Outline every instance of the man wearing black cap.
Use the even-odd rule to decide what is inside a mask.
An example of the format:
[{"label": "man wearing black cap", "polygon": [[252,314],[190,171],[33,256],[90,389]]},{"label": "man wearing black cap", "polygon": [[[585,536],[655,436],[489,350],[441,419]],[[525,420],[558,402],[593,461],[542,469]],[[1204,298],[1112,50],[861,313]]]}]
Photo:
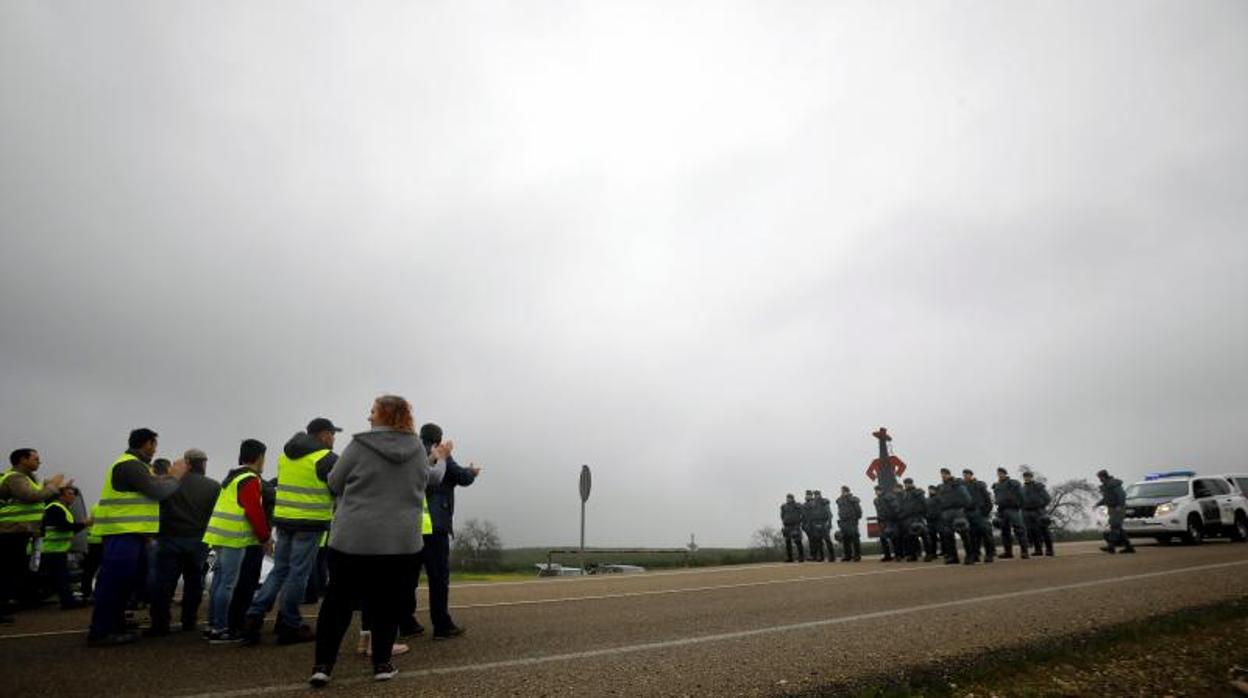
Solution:
[{"label": "man wearing black cap", "polygon": [[315,640],[315,632],[302,622],[299,606],[304,597],[309,576],[312,571],[323,534],[328,531],[333,511],[333,497],[325,483],[338,456],[332,452],[336,433],[342,431],[328,419],[319,416],[309,422],[306,431],[297,433],[286,443],[278,461],[277,487],[273,521],[278,534],[274,555],[274,565],[248,609],[243,635],[243,644],[258,645],[265,616],[281,595],[282,601],[275,627],[279,644],[290,644]]},{"label": "man wearing black cap", "polygon": [[805,562],[806,558],[802,535],[802,527],[804,523],[804,512],[802,506],[797,503],[793,494],[787,494],[785,502],[781,505],[780,512],[783,533],[786,549],[786,562],[790,563],[794,562],[793,546],[796,542],[798,562]]},{"label": "man wearing black cap", "polygon": [[1096,473],[1100,483],[1101,499],[1093,506],[1105,506],[1107,510],[1109,529],[1104,535],[1107,545],[1100,550],[1113,554],[1117,552],[1116,545],[1123,545],[1122,553],[1134,553],[1135,550],[1123,529],[1126,495],[1121,480],[1111,476],[1106,470],[1102,469]]},{"label": "man wearing black cap", "polygon": [[[454,491],[456,487],[466,487],[473,484],[482,470],[471,462],[465,469],[448,456],[442,481],[427,488],[425,502],[428,526],[423,533],[423,548],[421,552],[421,563],[428,577],[430,611],[434,640],[451,639],[463,634],[463,628],[454,623],[449,613],[449,571],[450,537],[453,533]],[[410,598],[403,599],[408,605],[402,612],[400,620],[400,636],[405,637],[419,634],[423,630],[415,617],[415,589]],[[428,423],[420,428],[420,438],[427,452],[432,452],[433,448],[443,442],[443,430],[438,424]],[[419,584],[419,569],[413,579]]]},{"label": "man wearing black cap", "polygon": [[967,516],[970,529],[971,553],[975,559],[979,559],[980,549],[984,552],[984,563],[992,563],[995,559],[995,543],[992,525],[990,519],[994,504],[986,483],[977,479],[970,468],[962,470],[964,482],[974,503],[967,509]]},{"label": "man wearing black cap", "polygon": [[1022,486],[1018,481],[1009,477],[1008,472],[1004,467],[997,468],[998,480],[992,487],[994,498],[997,506],[999,522],[1002,534],[1002,543],[1004,551],[1001,555],[1002,559],[1014,558],[1012,551],[1012,533],[1018,537],[1021,559],[1029,559],[1028,542],[1021,511],[1023,501]]}]

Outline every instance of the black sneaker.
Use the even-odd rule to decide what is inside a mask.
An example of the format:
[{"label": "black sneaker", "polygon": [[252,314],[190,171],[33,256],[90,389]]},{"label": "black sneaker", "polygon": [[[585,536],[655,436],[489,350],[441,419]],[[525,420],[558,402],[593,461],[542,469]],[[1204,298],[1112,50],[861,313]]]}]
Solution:
[{"label": "black sneaker", "polygon": [[1123,549],[1121,552],[1125,554],[1133,554],[1136,552],[1135,548],[1131,547],[1130,547]]},{"label": "black sneaker", "polygon": [[322,688],[330,683],[332,676],[332,667],[327,665],[315,665],[312,674],[308,680],[309,684],[314,688]]},{"label": "black sneaker", "polygon": [[443,630],[435,630],[433,634],[433,640],[437,641],[454,639],[464,634],[465,630],[463,627],[457,626],[451,626],[450,628]]},{"label": "black sneaker", "polygon": [[242,645],[249,646],[259,645],[262,641],[262,632],[264,621],[263,617],[259,616],[246,616],[242,633]]},{"label": "black sneaker", "polygon": [[1098,549],[1104,552],[1111,554],[1115,554],[1117,552],[1115,548],[1111,546],[1103,546]]},{"label": "black sneaker", "polygon": [[240,634],[225,630],[227,631],[212,631],[207,638],[209,644],[216,645],[239,644],[243,643],[244,639]]},{"label": "black sneaker", "polygon": [[139,640],[139,634],[131,632],[120,632],[97,637],[88,636],[87,642],[88,646],[95,647],[103,647],[116,646],[134,643]]},{"label": "black sneaker", "polygon": [[374,665],[374,680],[379,681],[387,681],[394,678],[399,672],[392,663],[386,663],[382,664]]},{"label": "black sneaker", "polygon": [[406,623],[400,626],[398,633],[399,637],[404,639],[424,635],[426,631],[425,626],[414,620],[409,623]]},{"label": "black sneaker", "polygon": [[311,642],[315,641],[316,637],[315,633],[308,625],[301,625],[297,628],[291,628],[287,626],[279,626],[279,630],[277,634],[277,644],[282,645],[287,645]]}]

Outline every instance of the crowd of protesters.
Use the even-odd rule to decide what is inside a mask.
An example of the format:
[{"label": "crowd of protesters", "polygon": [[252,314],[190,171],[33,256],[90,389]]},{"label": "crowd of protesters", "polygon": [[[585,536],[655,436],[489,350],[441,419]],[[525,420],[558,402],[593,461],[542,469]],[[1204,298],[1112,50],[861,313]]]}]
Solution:
[{"label": "crowd of protesters", "polygon": [[[355,610],[361,611],[361,632],[355,650],[372,658],[374,679],[385,680],[397,675],[392,656],[411,650],[399,640],[426,634],[416,617],[416,592],[422,567],[428,576],[432,638],[441,641],[464,633],[449,615],[449,539],[453,529],[454,488],[473,484],[480,471],[474,464],[463,468],[452,457],[454,445],[436,424],[424,424],[417,433],[410,403],[400,396],[386,395],[375,399],[368,418],[370,430],[354,435],[339,455],[333,452],[340,428],[320,416],[286,442],[276,460],[276,477],[264,478],[270,458],[266,444],[251,437],[240,442],[237,465],[219,483],[206,475],[207,453],[193,448],[172,462],[156,458],[159,435],[146,427],[131,431],[127,450],[107,467],[100,497],[87,514],[74,481],[60,474],[39,480],[40,456],[35,448],[19,448],[10,454],[11,469],[0,476],[0,623],[16,623],[13,613],[55,595],[63,608],[93,606],[87,644],[99,647],[121,645],[182,631],[200,631],[210,645],[261,645],[267,615],[277,606],[273,629],[278,644],[316,643],[311,685],[328,684]],[[86,547],[77,554],[81,579],[76,593],[70,582],[70,549],[85,533]],[[304,620],[299,605],[322,600],[314,629]],[[141,632],[133,611],[147,605],[150,622]],[[173,624],[172,608],[177,587],[182,589],[179,624]],[[201,628],[199,612],[209,571],[206,620]],[[272,558],[271,572],[261,580],[265,556]]]}]

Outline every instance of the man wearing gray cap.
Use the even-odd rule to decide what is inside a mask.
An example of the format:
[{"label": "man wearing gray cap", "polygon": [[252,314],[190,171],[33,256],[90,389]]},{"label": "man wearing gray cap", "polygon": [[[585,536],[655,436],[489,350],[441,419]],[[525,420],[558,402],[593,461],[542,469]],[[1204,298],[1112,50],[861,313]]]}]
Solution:
[{"label": "man wearing gray cap", "polygon": [[219,484],[206,476],[207,455],[201,449],[188,449],[183,456],[188,468],[180,487],[175,493],[160,503],[160,530],[156,541],[154,582],[150,597],[150,627],[143,632],[145,637],[158,637],[170,634],[171,601],[180,577],[184,586],[181,607],[181,630],[188,631],[196,630],[198,609],[202,600],[207,549],[202,540],[220,490]]}]

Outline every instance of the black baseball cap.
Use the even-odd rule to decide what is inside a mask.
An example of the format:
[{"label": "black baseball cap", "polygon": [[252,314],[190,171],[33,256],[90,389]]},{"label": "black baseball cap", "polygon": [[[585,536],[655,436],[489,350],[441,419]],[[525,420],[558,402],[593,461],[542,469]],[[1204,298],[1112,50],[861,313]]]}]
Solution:
[{"label": "black baseball cap", "polygon": [[334,425],[331,420],[323,417],[317,417],[310,421],[307,426],[306,432],[309,434],[314,434],[326,431],[335,432],[340,432],[344,430]]}]

